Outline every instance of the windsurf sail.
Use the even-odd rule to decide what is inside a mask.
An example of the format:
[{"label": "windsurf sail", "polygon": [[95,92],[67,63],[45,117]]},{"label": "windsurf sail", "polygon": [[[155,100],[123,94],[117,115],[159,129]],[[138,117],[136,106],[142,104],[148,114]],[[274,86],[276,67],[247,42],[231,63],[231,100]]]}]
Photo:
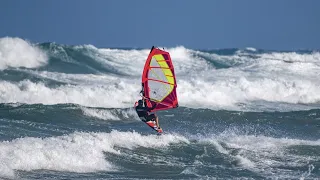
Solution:
[{"label": "windsurf sail", "polygon": [[152,47],[145,64],[142,76],[142,92],[143,96],[149,99],[148,104],[151,108],[155,103],[156,105],[152,112],[156,111],[169,109],[178,107],[178,102],[176,90],[177,87],[173,64],[169,53],[163,50],[153,47]]}]

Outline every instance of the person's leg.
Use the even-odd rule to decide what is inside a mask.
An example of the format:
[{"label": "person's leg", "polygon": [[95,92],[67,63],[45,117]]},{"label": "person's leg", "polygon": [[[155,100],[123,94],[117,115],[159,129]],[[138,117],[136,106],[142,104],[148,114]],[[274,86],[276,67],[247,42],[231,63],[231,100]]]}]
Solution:
[{"label": "person's leg", "polygon": [[157,127],[160,128],[158,120],[158,119],[157,115],[155,118]]},{"label": "person's leg", "polygon": [[146,120],[149,121],[155,121],[155,116],[152,114],[151,114],[147,116]]}]

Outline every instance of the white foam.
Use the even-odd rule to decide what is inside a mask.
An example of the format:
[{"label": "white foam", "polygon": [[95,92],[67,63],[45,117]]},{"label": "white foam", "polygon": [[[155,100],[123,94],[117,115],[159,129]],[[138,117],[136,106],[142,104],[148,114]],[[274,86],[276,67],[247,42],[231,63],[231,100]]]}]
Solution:
[{"label": "white foam", "polygon": [[[107,67],[113,67],[115,71],[119,71],[126,74],[133,76],[141,76],[144,65],[150,51],[150,49],[138,50],[131,50],[109,49],[99,49],[92,46],[76,46],[77,49],[89,48],[92,51],[86,51],[87,55],[91,57],[101,63]],[[169,52],[171,57],[173,60],[174,67],[177,74],[185,75],[186,73],[190,73],[190,71],[195,72],[209,68],[209,66],[205,60],[201,58],[193,56],[192,53],[193,51],[180,46],[175,48],[168,48],[164,49]]]},{"label": "white foam", "polygon": [[45,79],[48,79],[63,83],[78,85],[89,85],[96,86],[103,85],[103,84],[107,85],[110,83],[115,83],[124,79],[120,78],[120,77],[109,74],[108,75],[104,74],[71,74],[54,72],[44,71],[30,70],[22,69],[18,69],[15,71],[20,71],[26,73]]},{"label": "white foam", "polygon": [[189,78],[196,75],[197,74],[202,71],[208,71],[213,69],[208,61],[198,56],[195,56],[195,51],[193,50],[187,49],[181,46],[178,46],[180,47],[166,49],[170,54],[174,66],[175,72],[177,76],[178,79],[184,79],[184,77]]},{"label": "white foam", "polygon": [[255,163],[249,160],[249,159],[238,154],[239,155],[234,156],[238,161],[238,165],[243,166],[241,167],[246,167],[247,169],[251,169],[255,167]]},{"label": "white foam", "polygon": [[308,167],[308,170],[304,173],[301,175],[300,180],[303,180],[311,175],[311,173],[314,169],[315,168],[311,163]]},{"label": "white foam", "polygon": [[72,103],[79,104],[85,106],[97,107],[118,108],[132,107],[134,103],[137,98],[140,87],[139,85],[131,84],[127,84],[123,82],[116,82],[112,84],[104,85],[97,85],[93,86],[87,85],[63,85],[55,88],[51,88],[40,82],[39,83],[35,83],[28,80],[25,80],[18,83],[14,83],[6,81],[0,81],[0,87],[1,91],[0,98],[0,102],[5,103],[13,103],[17,102],[31,104],[35,104],[39,103],[46,104]]},{"label": "white foam", "polygon": [[[0,142],[0,177],[7,177],[12,178],[15,174],[15,170],[31,171],[33,170],[44,169],[60,171],[81,172],[112,171],[117,170],[117,168],[105,159],[103,152],[108,152],[120,155],[126,155],[113,148],[116,147],[121,147],[131,149],[135,148],[139,146],[143,147],[152,148],[167,147],[170,143],[189,142],[184,137],[173,135],[165,135],[161,136],[153,135],[144,136],[135,132],[125,132],[113,131],[110,133],[75,133],[68,135],[58,137],[44,138],[33,138],[29,137],[17,139],[10,141]],[[157,142],[153,140],[157,138]]]},{"label": "white foam", "polygon": [[255,52],[256,50],[256,48],[250,47],[246,47],[246,50]]},{"label": "white foam", "polygon": [[[313,140],[304,140],[285,138],[276,138],[263,136],[245,135],[240,135],[233,132],[228,131],[216,136],[209,138],[205,138],[202,140],[206,142],[209,141],[216,147],[218,151],[225,155],[231,156],[237,160],[239,165],[250,170],[264,174],[269,177],[273,174],[280,177],[284,175],[288,176],[289,173],[291,177],[302,176],[298,172],[286,172],[278,168],[280,166],[301,167],[309,167],[309,173],[312,169],[310,171],[310,160],[316,161],[320,160],[320,157],[310,155],[310,156],[294,154],[293,156],[288,149],[292,146],[302,145],[315,146],[320,146],[320,139],[312,141]],[[225,147],[221,147],[219,142],[223,143]],[[306,172],[302,175],[305,176]]]},{"label": "white foam", "polygon": [[[296,104],[301,103],[316,103],[320,102],[320,83],[315,81],[295,79],[296,80],[284,79],[280,78],[276,79],[263,78],[251,79],[243,77],[235,78],[231,77],[225,80],[219,80],[211,82],[201,80],[179,81],[180,88],[178,90],[180,105],[196,108],[199,107],[217,109],[217,108],[238,109],[237,103],[248,103],[256,101],[279,102]],[[269,105],[274,106],[274,103]]]},{"label": "white foam", "polygon": [[276,60],[280,60],[289,62],[293,62],[312,63],[320,63],[320,54],[319,52],[315,52],[308,54],[301,54],[294,52],[275,52],[271,53],[265,53],[258,56],[262,59],[272,60],[272,59]]},{"label": "white foam", "polygon": [[139,120],[139,119],[136,112],[135,112],[133,108],[127,109],[126,110],[120,109],[98,109],[82,107],[81,110],[83,111],[84,115],[101,119],[106,120],[123,120],[123,118],[130,119]]},{"label": "white foam", "polygon": [[22,39],[18,38],[4,37],[6,38],[0,38],[0,70],[7,69],[5,68],[12,67],[19,67],[34,68],[42,66],[46,64],[47,64],[48,60],[46,53],[34,45]]},{"label": "white foam", "polygon": [[230,152],[221,146],[221,145],[218,141],[211,139],[210,142],[214,145],[218,152],[219,152],[223,154],[229,154]]},{"label": "white foam", "polygon": [[[269,53],[261,54],[257,57],[243,56],[239,54],[228,56],[191,50],[183,47],[165,49],[171,53],[177,76],[177,86],[179,106],[208,108],[212,109],[253,110],[258,107],[262,110],[285,110],[307,108],[299,104],[311,104],[320,102],[320,81],[318,77],[320,70],[320,54],[316,52],[309,54],[285,53]],[[42,78],[49,79],[69,84],[57,87],[49,87],[41,83],[33,83],[29,81],[23,81],[16,83],[1,81],[3,95],[0,95],[0,101],[6,103],[11,102],[51,104],[64,103],[73,103],[85,106],[112,108],[124,108],[131,107],[136,100],[140,98],[138,94],[141,88],[141,74],[149,49],[137,50],[99,49],[93,46],[77,46],[86,53],[100,63],[125,75],[95,74],[70,74],[44,71],[20,70]],[[231,65],[231,68],[216,69],[210,64],[210,60],[219,61]],[[297,60],[292,63],[287,63],[282,60],[269,60],[272,58],[281,58],[290,61]],[[278,107],[274,104],[286,104]]]},{"label": "white foam", "polygon": [[[195,107],[200,106],[200,107],[217,109],[218,108],[235,109],[239,109],[237,104],[246,103],[244,104],[260,101],[297,104],[302,103],[320,103],[320,81],[318,77],[320,67],[316,63],[320,57],[316,52],[312,55],[306,55],[308,63],[296,62],[298,63],[286,63],[283,61],[271,61],[263,58],[257,59],[251,59],[247,57],[242,57],[240,61],[245,64],[231,68],[223,69],[210,69],[206,71],[198,72],[196,77],[185,76],[179,80],[178,76],[178,97],[180,97],[180,105],[183,105]],[[236,56],[226,56],[226,59],[222,56],[214,55],[226,60],[228,59],[235,61]],[[273,109],[281,110],[274,107]],[[273,107],[265,107],[267,109]],[[316,58],[312,58],[314,55]]]},{"label": "white foam", "polygon": [[132,76],[139,75],[141,76],[145,61],[147,57],[150,50],[131,50],[109,49],[99,49],[91,45],[90,46],[86,45],[84,46],[78,46],[74,48],[79,49],[88,49],[91,51],[85,51],[84,53],[93,59],[97,61],[107,68],[113,68],[114,71],[119,71],[125,74],[131,75]]},{"label": "white foam", "polygon": [[[179,174],[189,175],[193,175],[197,177],[198,177],[202,177],[195,172],[197,172],[196,168],[191,166],[189,166],[185,167],[185,169]],[[202,178],[198,178],[200,179]]]}]

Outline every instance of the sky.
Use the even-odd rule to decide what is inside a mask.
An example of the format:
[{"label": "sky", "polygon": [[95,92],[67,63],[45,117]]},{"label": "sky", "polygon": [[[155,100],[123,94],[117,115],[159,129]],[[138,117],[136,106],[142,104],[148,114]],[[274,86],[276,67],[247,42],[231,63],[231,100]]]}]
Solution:
[{"label": "sky", "polygon": [[311,49],[320,49],[320,1],[315,0],[185,0],[77,0],[0,0],[0,37],[19,37],[36,43],[49,42],[71,45],[91,44],[97,47],[108,48],[149,48],[153,45],[163,47],[170,47],[183,46],[187,48],[209,50],[209,49],[254,47],[259,49],[280,50]]}]

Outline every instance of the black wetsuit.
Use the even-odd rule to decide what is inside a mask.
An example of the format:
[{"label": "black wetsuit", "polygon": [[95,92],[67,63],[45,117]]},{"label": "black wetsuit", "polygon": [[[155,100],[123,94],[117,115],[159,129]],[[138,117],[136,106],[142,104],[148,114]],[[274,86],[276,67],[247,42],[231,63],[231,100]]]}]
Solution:
[{"label": "black wetsuit", "polygon": [[156,117],[155,114],[150,114],[148,113],[156,107],[156,104],[153,105],[153,107],[149,108],[146,103],[146,101],[144,101],[144,106],[139,106],[139,105],[135,107],[137,113],[140,119],[145,122],[152,120],[155,120]]}]

